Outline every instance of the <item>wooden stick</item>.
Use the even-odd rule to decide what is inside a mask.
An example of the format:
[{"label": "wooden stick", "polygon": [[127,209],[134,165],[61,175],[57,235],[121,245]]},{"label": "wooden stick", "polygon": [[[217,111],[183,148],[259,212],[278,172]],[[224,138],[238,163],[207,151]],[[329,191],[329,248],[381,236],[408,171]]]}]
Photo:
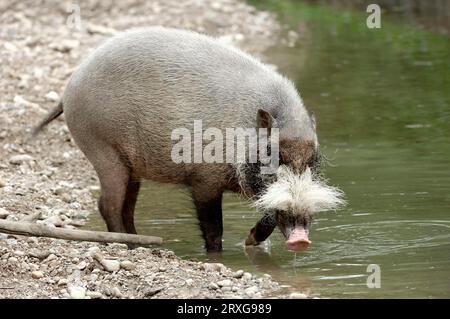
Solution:
[{"label": "wooden stick", "polygon": [[141,246],[156,245],[162,244],[162,238],[153,236],[147,236],[131,234],[110,232],[92,231],[70,229],[58,228],[40,224],[25,222],[16,222],[4,220],[0,220],[0,233],[20,235],[36,237],[46,237],[80,241],[87,241],[109,243],[113,242],[118,243],[132,244]]}]

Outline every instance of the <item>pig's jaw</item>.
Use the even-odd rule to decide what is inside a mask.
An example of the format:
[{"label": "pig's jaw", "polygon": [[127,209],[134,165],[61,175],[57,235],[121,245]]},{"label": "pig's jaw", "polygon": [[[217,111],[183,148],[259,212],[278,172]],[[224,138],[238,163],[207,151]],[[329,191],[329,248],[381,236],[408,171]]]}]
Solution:
[{"label": "pig's jaw", "polygon": [[254,206],[259,209],[265,211],[275,210],[291,212],[295,214],[301,214],[307,212],[310,214],[322,211],[337,209],[345,204],[342,191],[334,187],[325,184],[322,180],[314,178],[309,167],[300,175],[297,174],[287,167],[283,165],[278,168],[276,181],[268,185],[267,189],[263,192],[255,202]]},{"label": "pig's jaw", "polygon": [[308,236],[308,230],[302,227],[298,226],[297,226],[290,232],[287,238],[286,243],[287,248],[292,251],[301,251],[306,250],[311,243]]}]

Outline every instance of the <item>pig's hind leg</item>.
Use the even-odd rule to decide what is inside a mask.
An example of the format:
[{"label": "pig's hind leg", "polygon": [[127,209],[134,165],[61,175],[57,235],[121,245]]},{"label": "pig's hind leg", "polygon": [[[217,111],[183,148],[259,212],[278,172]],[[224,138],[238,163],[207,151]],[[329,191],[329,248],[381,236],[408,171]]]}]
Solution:
[{"label": "pig's hind leg", "polygon": [[134,212],[137,199],[140,187],[140,181],[130,179],[128,182],[127,187],[125,199],[122,210],[122,217],[123,223],[127,233],[133,234],[137,234],[134,223]]},{"label": "pig's hind leg", "polygon": [[[101,187],[101,194],[98,203],[98,207],[101,214],[107,225],[108,232],[119,232],[124,233],[128,231],[129,223],[127,223],[127,228],[124,223],[123,212],[124,207],[126,207],[125,200],[127,196],[127,190],[130,179],[130,170],[122,161],[119,155],[111,148],[106,147],[98,148],[102,151],[97,151],[94,157],[95,159],[91,161],[98,175]],[[92,158],[92,154],[88,153],[88,157]]]}]

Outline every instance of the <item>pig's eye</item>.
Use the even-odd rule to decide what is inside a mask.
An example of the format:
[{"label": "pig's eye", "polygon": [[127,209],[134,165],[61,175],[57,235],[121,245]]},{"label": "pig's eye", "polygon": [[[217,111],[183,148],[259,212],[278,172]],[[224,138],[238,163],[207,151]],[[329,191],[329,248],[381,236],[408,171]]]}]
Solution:
[{"label": "pig's eye", "polygon": [[317,173],[320,171],[321,161],[321,156],[319,152],[316,152],[311,158],[308,163],[307,165],[310,167],[313,172],[313,173]]},{"label": "pig's eye", "polygon": [[286,153],[285,155],[285,153],[281,151],[279,154],[279,164],[282,165],[286,165],[288,162],[288,157]]}]

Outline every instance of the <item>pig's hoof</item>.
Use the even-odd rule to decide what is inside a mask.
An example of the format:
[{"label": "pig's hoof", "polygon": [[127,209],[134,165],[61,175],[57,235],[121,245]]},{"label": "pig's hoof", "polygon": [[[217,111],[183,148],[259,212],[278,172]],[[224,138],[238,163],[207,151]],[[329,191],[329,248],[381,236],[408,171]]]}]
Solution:
[{"label": "pig's hoof", "polygon": [[249,234],[245,240],[245,245],[248,246],[255,246],[259,244],[259,242],[257,242],[252,234]]}]

